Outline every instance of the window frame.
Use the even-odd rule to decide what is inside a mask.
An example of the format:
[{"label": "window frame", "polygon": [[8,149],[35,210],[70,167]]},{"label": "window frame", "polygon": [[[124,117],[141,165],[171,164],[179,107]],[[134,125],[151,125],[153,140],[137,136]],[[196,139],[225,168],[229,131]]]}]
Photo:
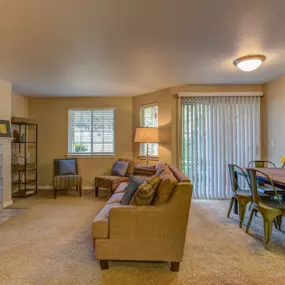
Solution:
[{"label": "window frame", "polygon": [[[156,103],[154,103],[143,105],[140,106],[140,127],[145,127],[143,123],[143,109],[147,108],[156,107],[157,107],[157,128],[159,125],[158,119],[159,113],[159,108],[158,103],[154,102]],[[140,143],[140,157],[146,157],[146,151],[144,151],[144,145],[146,145],[146,143]],[[150,154],[149,153],[149,157],[158,158],[159,156],[159,144],[157,143],[151,143],[153,144],[157,144],[157,154],[154,155]]]},{"label": "window frame", "polygon": [[[69,108],[68,111],[68,152],[67,150],[68,156],[74,156],[95,157],[115,157],[116,153],[116,108],[114,107],[103,107],[101,108]],[[102,153],[94,152],[73,152],[71,151],[72,147],[72,133],[71,129],[72,125],[70,122],[70,111],[94,111],[96,110],[101,110],[99,111],[108,110],[113,110],[113,151],[112,153],[108,153],[100,152]],[[91,133],[91,139],[93,135],[93,129]],[[91,145],[92,143],[92,139],[90,143]]]}]

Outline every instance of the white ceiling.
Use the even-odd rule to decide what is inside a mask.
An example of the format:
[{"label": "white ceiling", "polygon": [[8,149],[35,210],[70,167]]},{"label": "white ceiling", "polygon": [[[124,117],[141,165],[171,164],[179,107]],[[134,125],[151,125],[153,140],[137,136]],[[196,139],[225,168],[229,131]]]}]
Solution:
[{"label": "white ceiling", "polygon": [[[215,84],[264,83],[285,74],[285,0],[279,0],[65,0],[0,0],[0,76],[13,83],[13,91],[30,95],[73,96],[131,96],[167,87],[188,84]],[[252,53],[260,53],[266,55],[267,59],[260,69],[251,73],[242,73],[231,64],[237,57]]]}]

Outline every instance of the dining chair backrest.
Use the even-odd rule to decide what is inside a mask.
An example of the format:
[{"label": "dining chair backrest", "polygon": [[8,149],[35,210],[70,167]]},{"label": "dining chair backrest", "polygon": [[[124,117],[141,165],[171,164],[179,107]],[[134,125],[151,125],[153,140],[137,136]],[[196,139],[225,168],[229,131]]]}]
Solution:
[{"label": "dining chair backrest", "polygon": [[258,191],[258,183],[261,178],[264,177],[269,185],[271,186],[274,192],[274,194],[282,209],[283,207],[283,203],[282,203],[271,178],[265,173],[261,171],[256,169],[248,168],[247,170],[249,177],[250,181],[251,189],[252,194],[254,203],[258,205],[260,205],[260,201],[262,201]]},{"label": "dining chair backrest", "polygon": [[[230,164],[227,166],[229,167],[230,179],[232,187],[232,191],[236,194],[238,194],[237,190],[238,191],[248,191],[250,188],[250,183],[245,171],[240,167],[238,165]],[[249,189],[244,189],[241,184],[241,180],[237,178],[239,177],[239,176],[244,178],[246,182],[245,183],[247,188]]]},{"label": "dining chair backrest", "polygon": [[250,161],[248,165],[248,168],[276,168],[276,166],[273,162],[265,160],[252,160],[254,161]]}]

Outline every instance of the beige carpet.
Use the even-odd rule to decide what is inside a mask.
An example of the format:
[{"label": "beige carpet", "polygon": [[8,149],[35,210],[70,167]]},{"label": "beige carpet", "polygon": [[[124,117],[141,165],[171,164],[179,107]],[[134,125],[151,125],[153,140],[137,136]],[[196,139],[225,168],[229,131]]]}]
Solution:
[{"label": "beige carpet", "polygon": [[285,284],[285,233],[280,233],[274,230],[270,251],[266,251],[262,244],[262,223],[260,218],[256,218],[250,235],[245,234],[238,226],[237,217],[233,215],[233,219],[225,219],[225,213],[228,206],[228,201],[193,201],[190,216],[185,249],[185,255],[180,272],[174,273],[169,271],[167,264],[163,263],[111,263],[109,270],[102,272],[93,254],[90,232],[91,222],[96,214],[104,204],[104,199],[95,200],[92,193],[87,193],[84,198],[73,196],[60,196],[55,201],[48,196],[31,198],[26,200],[18,200],[12,207],[22,209],[18,215],[14,216],[0,224],[0,284],[7,285],[33,284],[37,285],[110,284],[156,284],[172,285],[181,284],[227,284],[231,285],[244,284]]}]

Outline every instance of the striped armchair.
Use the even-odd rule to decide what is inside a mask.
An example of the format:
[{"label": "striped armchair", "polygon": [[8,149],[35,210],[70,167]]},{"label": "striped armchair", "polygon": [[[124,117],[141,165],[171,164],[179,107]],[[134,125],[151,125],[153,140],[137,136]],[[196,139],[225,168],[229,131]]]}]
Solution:
[{"label": "striped armchair", "polygon": [[76,190],[79,192],[79,196],[83,195],[82,194],[82,178],[78,173],[77,159],[75,158],[68,158],[64,159],[55,159],[54,162],[54,199],[56,199],[57,193],[58,190],[65,189],[70,189],[76,186]]},{"label": "striped armchair", "polygon": [[[128,168],[124,176],[120,176],[112,175],[113,174],[103,176],[95,177],[94,183],[95,193],[95,197],[98,197],[99,189],[100,187],[108,189],[113,193],[122,182],[128,182],[129,178],[132,174],[133,170],[134,162],[132,159],[118,159],[118,161],[122,161],[129,162]],[[114,164],[111,172],[112,174],[113,170],[115,163]]]}]

